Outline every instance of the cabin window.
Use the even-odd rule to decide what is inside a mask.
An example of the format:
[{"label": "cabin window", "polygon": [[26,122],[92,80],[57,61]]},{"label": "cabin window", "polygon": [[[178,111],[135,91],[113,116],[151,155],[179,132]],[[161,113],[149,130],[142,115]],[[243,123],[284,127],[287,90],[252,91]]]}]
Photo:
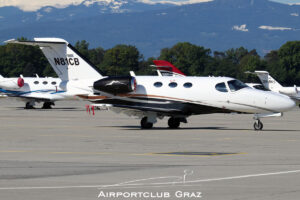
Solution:
[{"label": "cabin window", "polygon": [[232,81],[228,81],[228,85],[231,91],[234,92],[246,87],[248,87],[246,84],[238,80],[230,80]]},{"label": "cabin window", "polygon": [[173,88],[177,87],[177,83],[175,82],[171,82],[170,84],[169,82],[169,87]]},{"label": "cabin window", "polygon": [[192,83],[188,82],[186,84],[185,82],[183,86],[186,88],[191,88],[192,87]]},{"label": "cabin window", "polygon": [[56,85],[56,82],[54,81],[50,83],[53,85]]},{"label": "cabin window", "polygon": [[220,83],[218,83],[215,87],[218,91],[223,92],[228,92],[228,91],[224,82]]},{"label": "cabin window", "polygon": [[158,87],[162,87],[163,84],[160,82],[156,82],[155,81],[154,86],[160,88]]},{"label": "cabin window", "polygon": [[46,81],[43,82],[44,86],[45,85],[49,83]]},{"label": "cabin window", "polygon": [[34,81],[34,84],[39,84],[39,81]]}]

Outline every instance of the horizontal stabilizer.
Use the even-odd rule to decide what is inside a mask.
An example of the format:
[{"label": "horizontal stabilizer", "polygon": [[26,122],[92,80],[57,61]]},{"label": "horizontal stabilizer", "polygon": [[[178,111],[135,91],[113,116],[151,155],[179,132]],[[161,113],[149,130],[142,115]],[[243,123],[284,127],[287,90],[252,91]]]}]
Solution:
[{"label": "horizontal stabilizer", "polygon": [[68,42],[62,39],[58,38],[35,38],[34,41],[21,41],[14,39],[9,40],[5,41],[5,43],[16,44],[20,44],[32,46],[36,46],[45,47],[49,46],[49,44],[68,44]]},{"label": "horizontal stabilizer", "polygon": [[97,80],[103,78],[98,68],[91,63],[83,56],[70,44],[65,40],[58,38],[34,38],[34,41],[19,41],[14,39],[6,41],[6,43],[27,45],[34,46],[39,46],[42,51],[54,70],[60,78],[64,81],[68,80],[91,79]]}]

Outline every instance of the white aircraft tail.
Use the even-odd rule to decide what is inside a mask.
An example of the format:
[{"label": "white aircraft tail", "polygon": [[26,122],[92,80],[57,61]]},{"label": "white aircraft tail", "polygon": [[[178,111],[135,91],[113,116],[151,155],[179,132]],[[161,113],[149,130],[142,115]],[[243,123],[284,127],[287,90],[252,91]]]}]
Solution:
[{"label": "white aircraft tail", "polygon": [[34,38],[34,41],[22,41],[12,40],[6,41],[6,43],[25,44],[23,45],[39,46],[42,51],[57,74],[62,80],[70,80],[89,79],[93,79],[97,80],[103,78],[97,67],[92,64],[86,59],[71,45],[66,41],[62,39],[58,38]]},{"label": "white aircraft tail", "polygon": [[265,88],[275,92],[279,92],[282,87],[273,77],[271,77],[267,71],[255,71],[255,75],[256,73],[257,75],[261,81]]},{"label": "white aircraft tail", "polygon": [[0,79],[4,79],[4,78],[0,73]]}]

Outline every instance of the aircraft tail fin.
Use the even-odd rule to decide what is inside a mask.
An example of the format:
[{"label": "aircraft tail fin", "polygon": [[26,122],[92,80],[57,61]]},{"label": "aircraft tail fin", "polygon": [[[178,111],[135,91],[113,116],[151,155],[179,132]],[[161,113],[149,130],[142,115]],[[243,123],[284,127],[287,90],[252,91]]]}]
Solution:
[{"label": "aircraft tail fin", "polygon": [[153,61],[155,65],[154,65],[163,77],[164,76],[187,76],[184,73],[179,70],[179,69],[169,62],[164,60],[153,60]]},{"label": "aircraft tail fin", "polygon": [[0,79],[4,79],[4,78],[0,73]]},{"label": "aircraft tail fin", "polygon": [[266,89],[268,89],[272,91],[279,92],[282,87],[273,77],[271,77],[267,71],[256,71],[253,73],[257,74],[257,75]]},{"label": "aircraft tail fin", "polygon": [[8,43],[21,44],[35,46],[39,46],[42,51],[54,70],[57,74],[62,80],[70,80],[89,79],[93,79],[97,80],[102,78],[101,72],[91,63],[83,56],[70,44],[66,41],[62,39],[58,38],[34,38],[34,41],[25,41],[9,40],[5,42]]}]

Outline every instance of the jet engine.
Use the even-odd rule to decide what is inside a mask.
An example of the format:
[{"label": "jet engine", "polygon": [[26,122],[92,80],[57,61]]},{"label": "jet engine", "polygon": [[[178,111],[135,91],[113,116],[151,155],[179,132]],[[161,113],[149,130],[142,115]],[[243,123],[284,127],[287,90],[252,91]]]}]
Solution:
[{"label": "jet engine", "polygon": [[134,77],[130,76],[115,76],[113,77],[109,77],[101,79],[95,82],[94,82],[93,86],[96,90],[112,94],[116,95],[117,94],[128,93],[136,90],[136,84],[137,86],[136,80]]},{"label": "jet engine", "polygon": [[278,91],[281,93],[287,95],[297,95],[298,91],[297,87],[290,87],[286,88],[282,88]]},{"label": "jet engine", "polygon": [[20,77],[17,79],[13,79],[7,80],[3,79],[3,81],[0,81],[0,88],[7,89],[18,89],[24,86],[24,79]]}]

